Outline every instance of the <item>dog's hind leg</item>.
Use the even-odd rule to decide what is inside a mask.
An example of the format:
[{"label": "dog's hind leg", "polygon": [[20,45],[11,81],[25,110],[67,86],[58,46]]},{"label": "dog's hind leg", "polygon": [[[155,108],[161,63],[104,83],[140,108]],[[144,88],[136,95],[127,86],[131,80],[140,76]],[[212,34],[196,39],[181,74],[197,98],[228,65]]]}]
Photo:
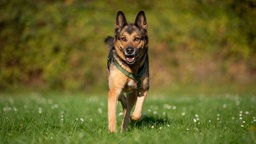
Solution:
[{"label": "dog's hind leg", "polygon": [[134,120],[139,120],[140,119],[142,114],[141,115],[143,104],[147,95],[147,91],[144,91],[142,95],[137,97],[136,105],[133,113],[131,118]]},{"label": "dog's hind leg", "polygon": [[121,130],[122,132],[123,130],[123,126],[125,122],[125,118],[127,113],[127,98],[123,95],[125,94],[121,94],[118,100],[120,101],[123,109],[123,113],[124,117],[122,121]]},{"label": "dog's hind leg", "polygon": [[123,95],[125,94],[121,94],[118,99],[121,103],[123,110],[123,115],[126,115],[127,105],[127,100],[125,96]]},{"label": "dog's hind leg", "polygon": [[123,121],[121,127],[121,131],[125,131],[127,129],[128,125],[128,124],[130,121],[130,114],[134,104],[135,104],[136,98],[136,91],[132,91],[134,92],[131,92],[127,94],[127,98],[125,99],[126,101],[125,100],[126,104],[125,102],[126,106],[126,110],[125,108],[124,112],[125,110],[124,115]]}]

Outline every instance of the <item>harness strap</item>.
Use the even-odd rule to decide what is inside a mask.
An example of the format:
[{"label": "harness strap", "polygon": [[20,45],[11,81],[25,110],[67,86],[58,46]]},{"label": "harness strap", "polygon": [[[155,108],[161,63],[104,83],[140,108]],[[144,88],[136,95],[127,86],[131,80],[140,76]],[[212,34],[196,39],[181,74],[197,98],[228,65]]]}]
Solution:
[{"label": "harness strap", "polygon": [[[141,78],[144,73],[145,73],[146,67],[146,62],[144,62],[143,66],[139,73],[137,75],[133,75],[135,74],[129,72],[122,67],[113,56],[113,61],[116,67],[124,74],[130,78],[136,81],[137,85],[137,90],[140,90],[141,88]],[[147,59],[148,58],[144,59],[147,60]],[[147,55],[146,56],[147,58]]]}]

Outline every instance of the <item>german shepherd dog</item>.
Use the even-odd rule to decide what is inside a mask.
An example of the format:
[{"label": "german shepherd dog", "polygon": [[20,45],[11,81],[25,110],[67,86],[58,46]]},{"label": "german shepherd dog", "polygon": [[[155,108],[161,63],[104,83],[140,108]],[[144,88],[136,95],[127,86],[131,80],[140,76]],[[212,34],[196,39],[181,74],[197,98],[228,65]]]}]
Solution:
[{"label": "german shepherd dog", "polygon": [[[123,117],[121,128],[121,132],[122,131],[126,130],[131,117],[132,120],[140,120],[143,104],[147,95],[149,88],[149,71],[148,48],[148,44],[147,23],[144,11],[140,11],[137,15],[134,23],[127,23],[125,15],[122,11],[118,11],[117,13],[115,25],[115,37],[108,36],[105,40],[105,43],[109,46],[108,65],[107,73],[108,77],[108,83],[109,87],[108,92],[108,128],[109,132],[116,132],[116,112],[118,99],[121,103],[123,108],[124,119]],[[136,103],[135,109],[130,117],[130,113],[135,103]]]}]

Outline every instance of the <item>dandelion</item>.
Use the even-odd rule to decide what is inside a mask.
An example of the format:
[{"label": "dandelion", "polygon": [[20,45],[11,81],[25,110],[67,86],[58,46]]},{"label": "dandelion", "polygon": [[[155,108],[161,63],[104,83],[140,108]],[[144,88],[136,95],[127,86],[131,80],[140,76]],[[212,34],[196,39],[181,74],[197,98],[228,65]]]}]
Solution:
[{"label": "dandelion", "polygon": [[53,109],[58,109],[59,107],[59,105],[57,104],[55,104],[50,107]]},{"label": "dandelion", "polygon": [[13,109],[11,107],[7,106],[3,108],[3,111],[6,112],[11,111]]},{"label": "dandelion", "polygon": [[38,109],[38,113],[41,114],[42,112],[42,108],[40,106]]},{"label": "dandelion", "polygon": [[155,111],[153,113],[154,115],[158,115],[156,114],[159,112]]},{"label": "dandelion", "polygon": [[167,127],[170,127],[169,123],[168,125],[167,123]]},{"label": "dandelion", "polygon": [[119,112],[118,114],[119,116],[123,116],[123,112]]},{"label": "dandelion", "polygon": [[[199,118],[199,115],[197,114],[195,114],[195,120],[197,121],[201,120]],[[195,122],[195,121],[194,120],[194,122]]]},{"label": "dandelion", "polygon": [[244,127],[243,123],[241,126],[242,127]]},{"label": "dandelion", "polygon": [[60,114],[60,120],[63,125],[64,117],[64,111],[61,111]]},{"label": "dandelion", "polygon": [[154,125],[153,126],[152,124],[151,129],[154,129]]},{"label": "dandelion", "polygon": [[194,123],[196,123],[198,121],[195,119],[193,119]]},{"label": "dandelion", "polygon": [[173,107],[167,104],[164,104],[163,108],[164,106],[164,108],[169,110],[170,109]]},{"label": "dandelion", "polygon": [[211,120],[207,121],[210,123],[211,123]]},{"label": "dandelion", "polygon": [[98,108],[98,112],[101,114],[102,113],[102,109],[100,108]]},{"label": "dandelion", "polygon": [[176,106],[173,106],[172,109],[175,110],[176,110]]},{"label": "dandelion", "polygon": [[80,118],[81,124],[84,122],[84,118]]},{"label": "dandelion", "polygon": [[184,116],[187,114],[184,112],[182,112],[181,115]]},{"label": "dandelion", "polygon": [[13,107],[13,109],[16,113],[18,111],[16,107]]},{"label": "dandelion", "polygon": [[166,112],[163,112],[162,115],[165,116],[166,114]]},{"label": "dandelion", "polygon": [[249,112],[247,111],[244,113],[247,115],[249,115]]}]

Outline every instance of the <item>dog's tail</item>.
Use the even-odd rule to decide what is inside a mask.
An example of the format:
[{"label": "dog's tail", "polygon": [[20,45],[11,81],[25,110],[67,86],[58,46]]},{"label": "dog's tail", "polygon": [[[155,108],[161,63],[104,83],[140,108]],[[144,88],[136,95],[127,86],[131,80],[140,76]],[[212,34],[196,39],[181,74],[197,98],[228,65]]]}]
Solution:
[{"label": "dog's tail", "polygon": [[114,37],[110,36],[107,36],[104,41],[106,45],[107,44],[110,50],[111,49],[114,47]]}]

